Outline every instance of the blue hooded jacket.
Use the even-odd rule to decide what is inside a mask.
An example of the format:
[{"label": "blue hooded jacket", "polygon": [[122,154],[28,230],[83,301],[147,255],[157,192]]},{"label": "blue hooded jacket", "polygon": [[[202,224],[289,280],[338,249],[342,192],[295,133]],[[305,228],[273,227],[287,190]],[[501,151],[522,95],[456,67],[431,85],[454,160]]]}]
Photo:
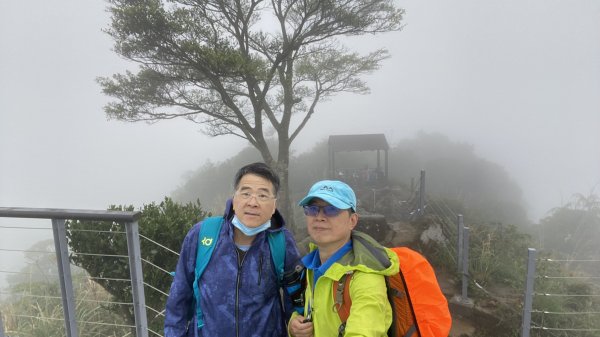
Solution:
[{"label": "blue hooded jacket", "polygon": [[[238,262],[238,253],[233,238],[234,227],[231,223],[234,214],[231,200],[228,199],[224,216],[225,221],[222,226],[213,254],[199,281],[201,304],[204,320],[204,328],[198,329],[195,315],[193,287],[199,231],[202,222],[193,226],[184,239],[175,275],[166,304],[165,337],[231,336],[236,337],[277,337],[288,336],[285,324],[291,315],[292,305],[290,299],[284,296],[286,310],[282,306],[280,299],[280,290],[276,277],[266,232],[257,234],[252,244],[240,262]],[[285,271],[293,270],[300,257],[293,236],[284,226],[284,220],[277,209],[271,220],[271,227],[266,231],[284,231],[286,242]]]}]

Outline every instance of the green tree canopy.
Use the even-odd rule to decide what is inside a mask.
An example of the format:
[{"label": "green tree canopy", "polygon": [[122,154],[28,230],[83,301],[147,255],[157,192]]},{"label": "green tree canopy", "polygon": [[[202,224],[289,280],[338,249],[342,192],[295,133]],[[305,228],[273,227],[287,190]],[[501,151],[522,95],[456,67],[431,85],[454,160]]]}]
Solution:
[{"label": "green tree canopy", "polygon": [[[360,77],[377,69],[389,53],[383,48],[363,56],[348,50],[339,38],[400,30],[403,11],[391,0],[266,0],[163,1],[159,0],[139,1],[109,0],[112,23],[107,32],[115,41],[115,52],[140,66],[137,73],[128,72],[98,79],[104,93],[117,99],[104,107],[108,117],[125,121],[154,121],[181,117],[202,125],[204,132],[210,135],[234,135],[248,140],[260,153],[264,161],[280,173],[282,194],[279,198],[283,214],[289,214],[288,181],[289,150],[291,144],[315,112],[318,103],[340,92],[367,93],[369,88]],[[266,139],[274,133],[277,140],[276,152],[269,150]]]}]

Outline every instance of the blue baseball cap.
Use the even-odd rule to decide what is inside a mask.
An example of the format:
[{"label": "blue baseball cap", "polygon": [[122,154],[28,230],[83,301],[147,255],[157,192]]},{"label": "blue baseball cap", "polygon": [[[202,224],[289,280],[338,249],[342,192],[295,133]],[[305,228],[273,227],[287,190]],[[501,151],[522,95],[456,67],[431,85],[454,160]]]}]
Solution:
[{"label": "blue baseball cap", "polygon": [[316,183],[311,187],[308,193],[299,203],[300,206],[308,205],[313,198],[319,198],[340,209],[351,209],[356,213],[357,202],[355,194],[351,187],[344,182],[331,180],[324,180]]}]

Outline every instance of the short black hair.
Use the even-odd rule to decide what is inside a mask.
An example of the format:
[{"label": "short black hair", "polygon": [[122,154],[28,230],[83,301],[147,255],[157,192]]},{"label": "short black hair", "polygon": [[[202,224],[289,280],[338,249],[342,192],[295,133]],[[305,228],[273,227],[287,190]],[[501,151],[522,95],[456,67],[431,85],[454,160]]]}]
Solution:
[{"label": "short black hair", "polygon": [[236,174],[234,180],[234,189],[237,190],[239,185],[240,180],[247,174],[252,174],[257,175],[261,177],[270,181],[273,185],[275,196],[279,190],[280,182],[279,178],[277,174],[271,167],[266,164],[262,162],[257,162],[250,164],[246,165],[239,169]]}]

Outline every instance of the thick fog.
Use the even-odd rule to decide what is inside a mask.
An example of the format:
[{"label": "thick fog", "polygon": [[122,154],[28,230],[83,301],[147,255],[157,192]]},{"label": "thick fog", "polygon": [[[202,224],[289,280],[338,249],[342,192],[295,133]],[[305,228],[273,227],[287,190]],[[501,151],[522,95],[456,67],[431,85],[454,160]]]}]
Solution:
[{"label": "thick fog", "polygon": [[[477,154],[504,167],[522,188],[530,218],[535,222],[551,208],[568,201],[573,193],[588,193],[600,183],[600,0],[564,1],[541,0],[519,1],[429,1],[407,0],[398,3],[406,9],[405,28],[401,31],[352,42],[363,53],[385,45],[392,55],[368,80],[372,93],[367,96],[344,94],[318,106],[317,112],[293,146],[296,152],[304,151],[330,134],[385,133],[390,143],[412,137],[419,131],[444,133],[453,141],[472,143]],[[216,163],[234,154],[246,143],[234,137],[210,138],[200,133],[198,126],[186,121],[166,121],[153,124],[108,121],[101,107],[110,99],[103,95],[94,78],[134,68],[112,52],[112,40],[101,31],[110,21],[103,1],[34,1],[2,1],[0,5],[0,206],[104,209],[110,204],[142,204],[160,200],[183,182],[183,174],[210,160]],[[0,229],[0,247],[14,247],[15,232]],[[42,234],[26,233],[32,243]],[[0,255],[0,270],[9,259]]]}]

